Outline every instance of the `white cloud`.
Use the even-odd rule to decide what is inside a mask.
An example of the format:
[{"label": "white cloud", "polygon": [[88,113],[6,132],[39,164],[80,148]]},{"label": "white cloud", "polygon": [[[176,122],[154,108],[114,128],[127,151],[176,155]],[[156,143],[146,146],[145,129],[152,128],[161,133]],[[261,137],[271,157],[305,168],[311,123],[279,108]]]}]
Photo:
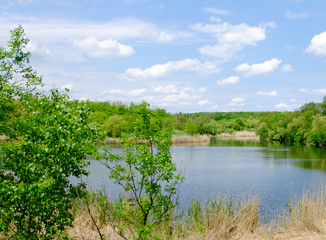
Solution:
[{"label": "white cloud", "polygon": [[250,65],[246,63],[244,63],[240,65],[235,68],[236,71],[241,73],[245,76],[250,76],[262,74],[272,72],[276,70],[282,62],[283,61],[276,58],[272,58],[271,60],[258,64],[254,64]]},{"label": "white cloud", "polygon": [[65,89],[71,90],[73,88],[73,84],[65,84],[67,85],[63,85],[62,87],[63,91]]},{"label": "white cloud", "polygon": [[198,101],[198,105],[202,105],[201,106],[208,104],[209,101],[207,100],[200,100],[202,101]]},{"label": "white cloud", "polygon": [[142,94],[146,91],[146,88],[142,88],[140,89],[135,89],[130,91],[129,94],[132,96],[138,96]]},{"label": "white cloud", "polygon": [[206,45],[200,48],[199,51],[202,55],[212,56],[220,59],[226,61],[232,58],[237,52],[241,51],[244,47],[249,46],[253,46],[258,42],[264,40],[266,36],[265,32],[267,27],[272,27],[276,25],[273,23],[268,23],[258,26],[250,26],[244,23],[237,25],[233,25],[226,22],[221,23],[217,22],[212,24],[203,24],[199,23],[191,26],[191,29],[197,31],[204,33],[209,33],[213,35],[216,39],[216,45]]},{"label": "white cloud", "polygon": [[213,105],[212,107],[208,108],[213,111],[217,110],[219,107],[219,105],[215,104],[217,105]]},{"label": "white cloud", "polygon": [[299,89],[298,92],[303,93],[309,91],[307,89],[303,88],[301,89]]},{"label": "white cloud", "polygon": [[312,92],[319,94],[323,94],[326,95],[326,88],[322,89],[316,89]]},{"label": "white cloud", "polygon": [[290,102],[296,102],[296,99],[292,98],[291,100],[290,98]]},{"label": "white cloud", "polygon": [[88,56],[98,58],[124,57],[127,57],[133,55],[135,51],[134,50],[131,46],[125,45],[118,42],[117,40],[109,39],[104,40],[100,41],[97,39],[93,37],[89,37],[82,40],[77,39],[73,41],[74,46],[78,47],[81,51],[87,54]]},{"label": "white cloud", "polygon": [[154,91],[158,93],[168,94],[169,93],[176,93],[177,91],[177,89],[175,85],[168,85],[166,86],[161,86],[154,88]]},{"label": "white cloud", "polygon": [[229,11],[224,9],[219,9],[210,7],[206,7],[202,9],[205,12],[214,14],[219,15],[223,15],[223,16],[231,14],[230,13]]},{"label": "white cloud", "polygon": [[197,59],[183,59],[185,60],[166,62],[168,63],[162,64],[158,64],[151,67],[143,70],[139,68],[130,68],[126,70],[126,75],[135,78],[157,78],[166,76],[166,75],[174,72],[185,71],[192,71],[197,72],[202,74],[206,74],[217,73],[219,70],[215,64],[211,62],[206,62],[202,63]]},{"label": "white cloud", "polygon": [[282,103],[275,105],[275,108],[278,109],[284,109],[288,110],[292,108],[293,107],[289,105],[284,103]]},{"label": "white cloud", "polygon": [[237,84],[235,83],[239,82],[239,77],[237,76],[230,76],[230,77],[220,80],[216,81],[216,84],[219,85],[223,86],[228,85]]},{"label": "white cloud", "polygon": [[122,93],[122,90],[118,89],[111,89],[107,92],[110,94],[118,94]]},{"label": "white cloud", "polygon": [[278,95],[277,91],[274,90],[269,92],[259,91],[258,90],[257,95],[268,96],[277,96]]},{"label": "white cloud", "polygon": [[50,18],[30,17],[14,14],[16,15],[7,15],[4,17],[0,17],[0,35],[5,36],[8,32],[19,24],[23,26],[30,39],[37,39],[44,43],[62,42],[64,41],[67,43],[71,42],[75,39],[84,39],[89,37],[93,37],[97,39],[114,39],[118,41],[122,41],[131,39],[134,41],[136,40],[152,42],[169,42],[179,40],[194,35],[189,31],[180,31],[161,26],[135,18],[118,18],[107,21],[98,22],[92,21],[73,21],[68,19]]},{"label": "white cloud", "polygon": [[178,93],[166,95],[161,101],[167,103],[189,102],[200,98],[200,95],[196,95],[196,93],[193,89],[186,87],[187,88],[182,88]]},{"label": "white cloud", "polygon": [[310,14],[309,12],[299,12],[295,13],[289,10],[286,10],[285,15],[286,18],[291,19],[303,18],[307,18],[311,15]]},{"label": "white cloud", "polygon": [[291,64],[284,64],[282,67],[281,71],[284,72],[293,72],[294,71]]},{"label": "white cloud", "polygon": [[311,53],[312,53],[316,55],[325,56],[326,54],[326,32],[323,32],[319,34],[314,36],[311,41],[309,46],[308,47],[305,51]]},{"label": "white cloud", "polygon": [[205,87],[201,87],[200,89],[199,87],[199,92],[202,93],[206,92],[207,89]]},{"label": "white cloud", "polygon": [[35,43],[31,41],[27,44],[26,49],[31,52],[33,56],[36,55],[42,56],[45,57],[51,57],[52,55],[51,51],[47,48],[44,46],[42,46],[42,47]]},{"label": "white cloud", "polygon": [[186,102],[188,101],[184,101],[177,103],[182,106],[191,106],[192,104],[192,102],[188,102],[190,101]]},{"label": "white cloud", "polygon": [[240,97],[236,97],[238,98],[232,98],[231,102],[227,104],[230,106],[244,106],[244,103],[245,99]]}]

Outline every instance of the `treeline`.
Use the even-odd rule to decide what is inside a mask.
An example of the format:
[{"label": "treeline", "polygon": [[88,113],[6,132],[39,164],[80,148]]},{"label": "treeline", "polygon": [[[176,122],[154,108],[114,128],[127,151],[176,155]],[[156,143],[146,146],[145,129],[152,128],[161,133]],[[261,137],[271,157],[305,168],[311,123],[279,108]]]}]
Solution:
[{"label": "treeline", "polygon": [[[189,113],[183,113],[171,114],[162,109],[152,109],[153,117],[151,124],[161,128],[169,128],[173,129],[174,134],[180,135],[185,134],[195,135],[198,134],[205,134],[214,135],[226,132],[231,133],[235,131],[242,131],[248,129],[254,129],[259,125],[259,120],[263,113],[259,112],[211,112]],[[129,104],[124,104],[120,102],[95,102],[87,101],[86,103],[93,112],[90,117],[90,120],[99,124],[108,137],[120,137],[122,133],[131,133],[135,127],[138,115],[135,110],[138,105],[133,103]]]},{"label": "treeline", "polygon": [[[276,141],[283,143],[313,143],[319,145],[326,145],[326,97],[324,97],[323,102],[319,103],[310,102],[293,112],[207,112],[170,114],[163,109],[152,109],[153,116],[151,124],[160,128],[171,128],[176,136],[185,134],[196,135],[203,135],[205,134],[214,136],[223,133],[232,133],[236,131],[250,130],[255,131],[261,140]],[[121,133],[131,133],[136,126],[138,116],[135,111],[137,105],[133,103],[129,104],[125,104],[118,102],[94,102],[88,101],[87,104],[92,111],[90,120],[99,124],[99,125],[108,137],[121,137]]]},{"label": "treeline", "polygon": [[282,143],[290,142],[291,143],[311,143],[319,145],[326,145],[326,97],[324,97],[322,103],[317,103],[311,102],[303,105],[299,110],[292,112],[265,112],[259,120],[259,124],[257,128],[257,134],[260,136],[261,140],[269,140],[278,141]]}]

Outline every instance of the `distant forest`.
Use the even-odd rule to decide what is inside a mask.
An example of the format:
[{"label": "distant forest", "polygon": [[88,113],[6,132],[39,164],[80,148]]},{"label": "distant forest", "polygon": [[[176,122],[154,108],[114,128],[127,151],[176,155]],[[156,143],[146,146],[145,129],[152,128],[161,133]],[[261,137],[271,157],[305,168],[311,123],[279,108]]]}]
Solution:
[{"label": "distant forest", "polygon": [[[174,135],[209,135],[214,136],[223,133],[232,133],[236,131],[255,131],[262,141],[277,141],[283,143],[298,143],[303,144],[310,143],[322,146],[326,146],[326,95],[321,103],[310,102],[305,104],[297,110],[292,112],[211,112],[183,113],[171,114],[160,108],[151,109],[152,115],[151,125],[160,128],[168,128],[172,130]],[[135,112],[138,105],[133,103],[127,104],[119,102],[98,102],[86,101],[86,105],[91,109],[90,121],[98,124],[107,137],[118,138],[123,134],[127,134],[132,133],[136,126],[139,115]],[[15,109],[16,107],[15,115],[24,116],[19,103],[15,102]],[[74,105],[78,105],[79,101],[71,101],[70,104]]]},{"label": "distant forest", "polygon": [[[174,135],[182,135],[186,134],[193,135],[203,135],[205,134],[214,136],[223,133],[231,133],[244,130],[255,131],[262,141],[278,141],[282,143],[299,143],[303,144],[310,143],[323,146],[326,146],[326,95],[321,103],[310,102],[305,104],[297,110],[292,112],[207,112],[170,114],[163,109],[152,109],[153,118],[151,124],[160,128],[172,128]],[[124,133],[131,133],[135,127],[137,115],[135,111],[136,104],[125,104],[117,102],[94,102],[88,101],[87,104],[92,112],[90,119],[100,125],[102,129],[108,137],[118,138]]]}]

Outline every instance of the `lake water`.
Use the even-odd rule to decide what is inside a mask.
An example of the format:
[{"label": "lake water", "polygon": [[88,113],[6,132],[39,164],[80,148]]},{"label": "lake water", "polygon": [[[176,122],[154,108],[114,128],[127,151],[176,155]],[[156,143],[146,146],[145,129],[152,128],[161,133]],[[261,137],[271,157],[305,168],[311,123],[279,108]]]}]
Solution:
[{"label": "lake water", "polygon": [[[193,198],[204,202],[207,199],[214,199],[220,196],[227,199],[238,201],[254,196],[258,196],[261,201],[261,214],[271,216],[277,214],[287,209],[288,200],[295,195],[300,198],[303,192],[309,190],[317,190],[324,185],[326,178],[324,160],[326,160],[326,150],[312,146],[287,146],[274,143],[262,144],[257,142],[230,140],[222,140],[216,139],[207,146],[175,146],[171,148],[171,152],[173,159],[181,173],[186,177],[181,187],[179,199],[181,208],[186,208]],[[87,179],[89,188],[104,190],[111,196],[116,197],[122,190],[108,178],[108,170],[102,164],[90,159],[91,165],[89,166],[90,174]],[[112,148],[112,152],[117,153],[121,153],[121,148]]]}]

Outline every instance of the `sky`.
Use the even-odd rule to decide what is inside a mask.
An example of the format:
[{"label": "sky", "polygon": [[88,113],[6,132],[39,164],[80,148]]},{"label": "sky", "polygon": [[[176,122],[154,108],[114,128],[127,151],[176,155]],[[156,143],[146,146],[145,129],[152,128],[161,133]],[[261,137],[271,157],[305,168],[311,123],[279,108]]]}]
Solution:
[{"label": "sky", "polygon": [[309,102],[321,102],[326,93],[326,0],[230,0],[226,1],[208,0],[195,1],[183,0],[0,0],[0,46],[5,46],[10,36],[10,31],[21,24],[30,40],[27,49],[32,53],[31,64],[43,78],[45,89],[57,88],[62,89],[69,88],[71,98],[79,100],[106,101],[116,101],[126,103],[147,101],[151,106],[166,109],[169,113],[187,112],[275,111],[292,111]]}]

